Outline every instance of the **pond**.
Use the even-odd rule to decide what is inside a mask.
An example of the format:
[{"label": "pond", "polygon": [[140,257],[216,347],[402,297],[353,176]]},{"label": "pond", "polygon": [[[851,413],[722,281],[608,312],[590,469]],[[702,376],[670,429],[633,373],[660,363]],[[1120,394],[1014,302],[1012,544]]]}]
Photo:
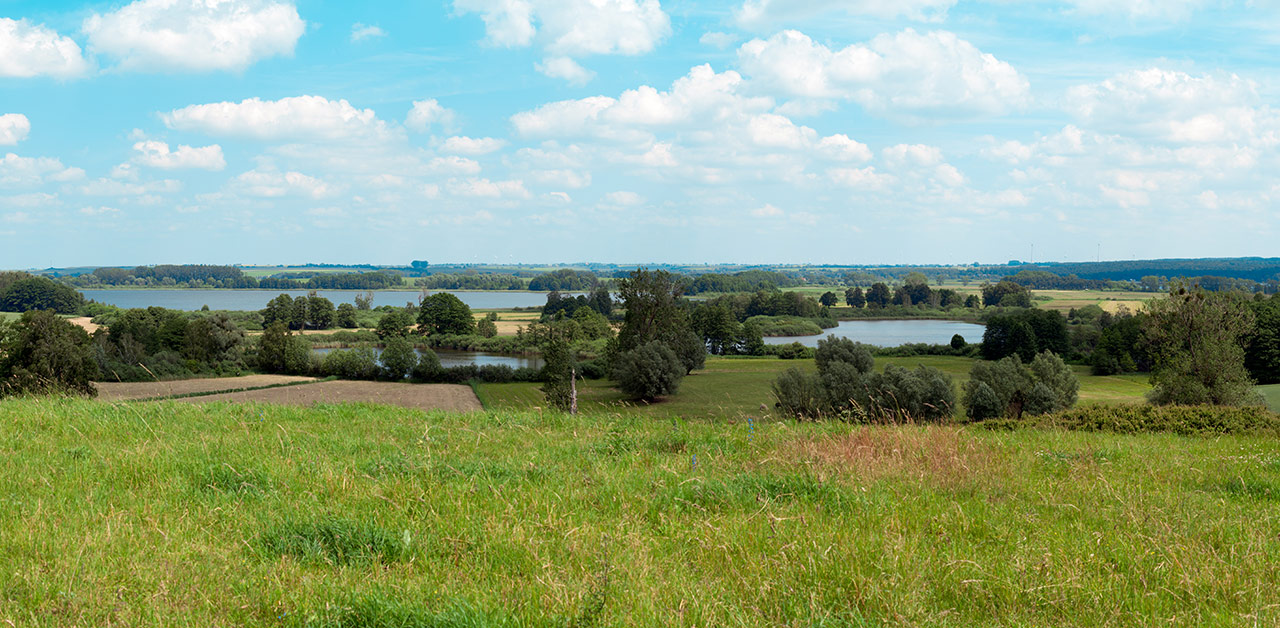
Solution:
[{"label": "pond", "polygon": [[819,340],[831,335],[849,338],[857,342],[880,347],[893,347],[905,344],[923,343],[928,344],[949,344],[953,335],[959,334],[969,343],[980,342],[985,330],[985,325],[943,320],[877,320],[873,321],[841,321],[838,327],[824,330],[822,335],[787,337],[764,337],[765,344],[776,345],[797,342],[809,347],[816,347]]},{"label": "pond", "polygon": [[[199,310],[205,305],[214,310],[236,310],[247,311],[264,309],[270,300],[283,293],[295,297],[308,295],[308,290],[247,290],[213,289],[200,290],[184,289],[167,290],[163,289],[99,289],[95,290],[81,290],[86,299],[123,308],[144,308],[154,306],[187,311]],[[446,291],[430,291],[452,293],[473,309],[508,309],[518,307],[540,307],[546,304],[547,293],[511,291]],[[417,304],[419,291],[373,291],[373,306],[388,305],[401,307],[410,302]],[[342,290],[319,290],[318,295],[328,299],[335,304],[352,303],[364,291]],[[565,293],[565,296],[575,296],[581,293]]]},{"label": "pond", "polygon": [[[493,353],[460,351],[439,349],[434,351],[439,358],[442,366],[446,368],[473,365],[477,366],[494,365],[506,365],[513,369],[526,368],[524,367],[539,369],[545,364],[541,357],[535,356],[517,356]],[[331,348],[321,348],[313,350],[318,354],[323,356],[335,350]],[[374,347],[375,354],[380,356],[382,349]]]}]

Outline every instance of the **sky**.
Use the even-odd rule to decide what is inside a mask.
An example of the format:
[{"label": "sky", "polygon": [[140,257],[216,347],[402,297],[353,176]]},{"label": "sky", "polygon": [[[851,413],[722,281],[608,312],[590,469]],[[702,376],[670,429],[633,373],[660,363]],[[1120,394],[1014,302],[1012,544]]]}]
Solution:
[{"label": "sky", "polygon": [[681,0],[424,0],[368,3],[308,0],[142,0],[131,3],[0,0],[0,268],[173,263],[555,263],[936,264],[1277,255],[1280,127],[1279,0]]}]

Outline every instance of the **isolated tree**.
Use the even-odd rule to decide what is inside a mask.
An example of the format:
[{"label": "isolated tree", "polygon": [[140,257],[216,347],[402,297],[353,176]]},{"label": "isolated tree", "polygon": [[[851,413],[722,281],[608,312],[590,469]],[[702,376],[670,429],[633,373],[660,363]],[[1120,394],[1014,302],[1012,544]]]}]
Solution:
[{"label": "isolated tree", "polygon": [[1167,298],[1150,301],[1146,305],[1147,322],[1145,331],[1155,362],[1151,378],[1154,389],[1147,396],[1155,404],[1185,404],[1241,405],[1254,402],[1253,383],[1244,364],[1245,350],[1241,340],[1254,330],[1255,316],[1246,305],[1229,293],[1211,293],[1199,288],[1175,286]]},{"label": "isolated tree", "polygon": [[689,322],[679,303],[682,292],[682,286],[671,273],[660,270],[637,269],[618,281],[619,292],[626,312],[623,325],[618,337],[620,350],[626,352],[654,341],[671,343],[689,330]]},{"label": "isolated tree", "polygon": [[832,307],[838,305],[838,298],[834,292],[824,292],[819,299],[819,303],[826,307]]},{"label": "isolated tree", "polygon": [[0,332],[0,396],[27,393],[41,394],[59,392],[93,395],[97,392],[90,382],[100,374],[93,356],[90,338],[83,329],[59,317],[49,310],[33,310],[26,312],[11,325],[0,324],[8,329]]},{"label": "isolated tree", "polygon": [[429,335],[443,334],[460,335],[469,335],[475,332],[475,320],[470,308],[452,293],[438,292],[423,300],[420,307],[418,317],[419,332]]},{"label": "isolated tree", "polygon": [[659,341],[654,340],[624,353],[618,358],[615,373],[621,391],[631,399],[648,400],[676,393],[681,380],[687,371],[670,347]]},{"label": "isolated tree", "polygon": [[572,404],[572,392],[575,362],[569,343],[564,338],[553,335],[542,344],[542,355],[544,360],[542,393],[548,405],[562,411],[569,411]]},{"label": "isolated tree", "polygon": [[486,316],[477,321],[476,326],[476,333],[481,336],[487,338],[491,338],[496,336],[498,332],[495,321],[497,319]]}]

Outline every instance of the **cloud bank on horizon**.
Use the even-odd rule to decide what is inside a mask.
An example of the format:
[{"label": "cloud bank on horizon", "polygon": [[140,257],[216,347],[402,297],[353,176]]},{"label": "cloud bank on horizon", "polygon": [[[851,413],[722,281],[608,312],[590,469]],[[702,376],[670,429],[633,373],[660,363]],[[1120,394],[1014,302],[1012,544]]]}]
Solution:
[{"label": "cloud bank on horizon", "polygon": [[0,268],[200,262],[530,262],[957,263],[1029,259],[1056,261],[1102,258],[1274,255],[1280,187],[1274,180],[1280,136],[1279,82],[1270,61],[1280,5],[1239,0],[1041,0],[1023,3],[958,0],[730,0],[663,4],[658,0],[444,0],[440,3],[343,3],[333,7],[289,0],[140,0],[108,6],[14,0],[0,11]]}]

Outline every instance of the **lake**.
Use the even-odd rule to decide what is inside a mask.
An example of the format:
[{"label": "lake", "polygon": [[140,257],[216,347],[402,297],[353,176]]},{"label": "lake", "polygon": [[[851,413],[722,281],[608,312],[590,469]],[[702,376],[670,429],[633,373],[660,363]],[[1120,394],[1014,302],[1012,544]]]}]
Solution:
[{"label": "lake", "polygon": [[[545,363],[540,356],[516,356],[493,353],[460,351],[439,349],[434,351],[439,358],[442,366],[446,368],[473,365],[477,366],[494,365],[505,365],[514,369],[527,367],[541,369]],[[320,355],[325,355],[335,350],[331,348],[322,348],[313,350]],[[374,347],[375,355],[380,356],[382,349]]]},{"label": "lake", "polygon": [[[144,308],[154,306],[187,311],[200,310],[205,305],[214,310],[262,310],[271,299],[283,293],[295,297],[308,295],[308,290],[203,290],[179,289],[101,290],[80,290],[86,299],[123,308]],[[473,309],[508,309],[518,307],[540,307],[546,304],[547,293],[508,291],[445,291],[431,291],[452,293]],[[373,291],[374,299],[373,306],[388,305],[402,307],[409,302],[416,303],[420,293],[413,291]],[[353,303],[355,298],[364,291],[338,290],[321,290],[316,293],[336,304]],[[569,297],[581,293],[562,293]]]},{"label": "lake", "polygon": [[776,345],[797,342],[809,347],[816,347],[819,340],[831,335],[849,338],[857,342],[880,347],[893,347],[905,344],[923,343],[928,344],[949,344],[953,335],[959,334],[969,343],[980,342],[985,330],[985,325],[943,320],[878,320],[874,321],[841,321],[838,327],[824,330],[823,334],[815,336],[781,337],[764,337],[765,344]]}]

